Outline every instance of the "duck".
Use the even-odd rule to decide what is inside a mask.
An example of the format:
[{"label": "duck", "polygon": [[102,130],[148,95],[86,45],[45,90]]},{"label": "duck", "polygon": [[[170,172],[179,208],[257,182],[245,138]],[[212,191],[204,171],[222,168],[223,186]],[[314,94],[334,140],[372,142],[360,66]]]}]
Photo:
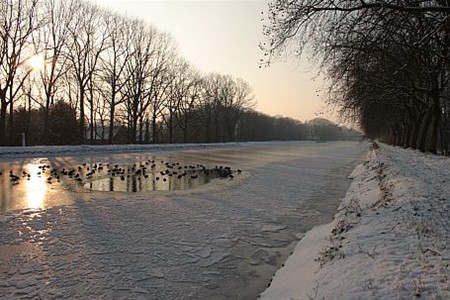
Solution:
[{"label": "duck", "polygon": [[18,183],[20,179],[20,177],[14,174],[13,175],[13,171],[10,171],[10,175],[8,176],[10,176],[10,180],[14,183]]}]

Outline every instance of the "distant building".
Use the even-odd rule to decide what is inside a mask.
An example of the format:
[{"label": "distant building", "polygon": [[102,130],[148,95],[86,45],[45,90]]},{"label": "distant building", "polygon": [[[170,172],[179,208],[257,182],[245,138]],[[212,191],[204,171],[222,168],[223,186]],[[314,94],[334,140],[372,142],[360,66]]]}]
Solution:
[{"label": "distant building", "polygon": [[[110,133],[109,126],[94,126],[94,138],[92,142],[90,138],[91,129],[90,125],[85,132],[85,137],[86,143],[91,144],[107,144],[109,140]],[[113,142],[116,144],[122,144],[127,143],[127,131],[126,127],[122,126],[114,126],[112,134],[113,134]]]}]

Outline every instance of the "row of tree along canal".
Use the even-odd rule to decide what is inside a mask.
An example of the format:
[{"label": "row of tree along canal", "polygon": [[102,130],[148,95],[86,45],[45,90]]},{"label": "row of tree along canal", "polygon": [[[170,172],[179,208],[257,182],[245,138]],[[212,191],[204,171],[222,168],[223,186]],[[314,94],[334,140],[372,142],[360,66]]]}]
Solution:
[{"label": "row of tree along canal", "polygon": [[272,0],[269,5],[268,19],[270,24],[264,28],[268,40],[262,45],[269,62],[277,57],[286,49],[295,49],[295,55],[310,54],[321,66],[329,81],[329,102],[339,108],[342,116],[360,125],[366,135],[389,143],[437,153],[440,148],[442,154],[448,154],[450,149],[450,90],[449,86],[450,62],[450,1],[400,1],[394,0],[378,1],[374,0],[360,1],[322,1],[304,0],[294,1]]}]

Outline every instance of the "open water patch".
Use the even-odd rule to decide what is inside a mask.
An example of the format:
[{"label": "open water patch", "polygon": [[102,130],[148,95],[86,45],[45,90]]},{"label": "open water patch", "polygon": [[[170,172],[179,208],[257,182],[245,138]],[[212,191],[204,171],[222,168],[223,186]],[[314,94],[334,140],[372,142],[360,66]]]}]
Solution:
[{"label": "open water patch", "polygon": [[44,209],[56,205],[65,205],[71,203],[71,194],[86,191],[113,192],[131,192],[174,191],[192,189],[206,184],[217,178],[228,180],[232,179],[239,174],[242,170],[233,170],[229,167],[219,165],[210,167],[200,164],[190,164],[152,158],[139,157],[139,161],[123,159],[102,161],[100,159],[93,161],[91,157],[87,162],[73,162],[69,160],[57,161],[50,161],[46,159],[36,159],[23,163],[0,163],[0,215],[10,211],[21,209]]},{"label": "open water patch", "polygon": [[149,160],[142,162],[132,164],[134,165],[107,164],[97,163],[89,165],[85,164],[69,171],[68,176],[72,176],[81,184],[84,189],[91,191],[124,192],[140,192],[163,191],[184,190],[194,188],[208,183],[217,178],[228,179],[233,179],[240,170],[233,170],[229,167],[225,166],[221,166],[207,167],[201,164],[192,165],[184,165],[178,162],[173,163],[162,160]]}]

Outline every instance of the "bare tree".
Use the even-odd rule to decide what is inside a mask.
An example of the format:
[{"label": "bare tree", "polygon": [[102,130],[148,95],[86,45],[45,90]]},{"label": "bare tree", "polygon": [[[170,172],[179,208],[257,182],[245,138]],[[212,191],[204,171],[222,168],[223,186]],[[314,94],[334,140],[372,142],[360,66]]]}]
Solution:
[{"label": "bare tree", "polygon": [[[108,33],[105,29],[102,11],[97,7],[87,2],[79,1],[71,8],[74,15],[73,22],[69,25],[70,35],[69,46],[65,54],[69,59],[72,65],[72,72],[73,78],[77,84],[79,101],[79,132],[81,145],[85,143],[85,101],[87,97],[91,107],[90,116],[91,125],[90,136],[92,142],[94,137],[93,132],[94,121],[93,110],[94,94],[92,82],[99,63],[101,53],[106,49],[106,40]],[[90,82],[92,86],[89,88]]]},{"label": "bare tree", "polygon": [[107,12],[105,16],[106,20],[105,24],[108,35],[107,43],[108,47],[101,56],[101,63],[100,70],[103,83],[100,88],[103,98],[109,106],[109,126],[108,143],[111,144],[114,142],[114,131],[116,107],[124,103],[126,99],[123,90],[132,73],[130,72],[126,73],[127,62],[135,52],[131,47],[130,43],[134,29],[135,22],[116,13]]},{"label": "bare tree", "polygon": [[69,26],[72,16],[71,7],[74,1],[65,2],[50,0],[46,0],[40,7],[41,14],[45,17],[46,23],[33,34],[33,45],[37,54],[42,62],[42,69],[35,70],[38,80],[36,83],[39,87],[38,90],[43,92],[43,102],[36,99],[38,104],[42,107],[44,115],[44,126],[43,139],[44,143],[48,143],[49,139],[49,113],[51,108],[55,102],[55,97],[59,89],[64,88],[63,77],[70,67],[67,57],[63,55],[64,51],[67,46],[67,40],[69,36]]},{"label": "bare tree", "polygon": [[[262,49],[266,51],[266,56],[276,56],[279,51],[293,44],[295,53],[299,55],[314,41],[320,40],[319,33],[322,33],[325,39],[342,25],[347,25],[350,19],[354,26],[362,25],[368,20],[376,21],[393,12],[416,15],[416,17],[431,13],[436,13],[440,16],[435,27],[431,32],[440,28],[449,21],[445,17],[450,11],[450,4],[446,1],[437,0],[433,1],[414,0],[406,1],[388,0],[384,1],[370,0],[353,1],[349,0],[338,1],[328,0],[298,0],[294,1],[272,0],[269,4],[268,19],[269,23],[264,26],[264,34],[268,37],[268,41],[261,44]],[[354,30],[348,33],[353,34]]]},{"label": "bare tree", "polygon": [[183,70],[183,74],[179,80],[180,84],[177,86],[177,109],[175,113],[176,123],[183,133],[183,143],[189,143],[189,132],[191,125],[199,116],[197,113],[200,103],[201,91],[202,85],[201,76],[198,71],[191,66],[187,65]]},{"label": "bare tree", "polygon": [[[383,134],[377,129],[378,135],[382,135],[392,143],[415,148],[416,146],[423,151],[436,152],[437,136],[440,120],[440,101],[446,84],[444,63],[448,54],[436,47],[435,37],[431,36],[425,39],[423,37],[434,24],[430,24],[431,20],[413,17],[408,14],[393,13],[389,16],[384,16],[371,31],[370,35],[362,31],[343,40],[334,40],[329,51],[335,53],[328,62],[331,80],[339,87],[340,93],[335,90],[331,94],[338,94],[333,98],[338,100],[343,111],[348,112],[348,108],[364,111],[363,115],[356,113],[362,124],[370,120],[371,127],[364,126],[368,135],[373,135],[374,126],[378,123],[378,127],[385,129]],[[391,116],[392,121],[385,121],[386,116]],[[349,29],[341,26],[340,30]],[[438,51],[443,55],[435,55]],[[386,123],[391,125],[386,129]],[[385,109],[383,113],[379,108]],[[372,132],[367,132],[370,127]]]},{"label": "bare tree", "polygon": [[220,111],[221,106],[220,102],[221,94],[221,88],[223,79],[221,75],[216,73],[211,73],[204,77],[202,81],[203,89],[202,87],[201,108],[201,117],[203,125],[205,129],[205,138],[204,140],[208,143],[212,141],[217,142],[220,140],[220,135],[219,137],[221,118]]},{"label": "bare tree", "polygon": [[148,83],[151,79],[151,61],[155,55],[155,41],[157,34],[156,30],[152,27],[148,26],[141,21],[135,20],[133,26],[135,33],[132,37],[130,46],[131,48],[132,54],[127,62],[126,70],[128,79],[125,86],[127,114],[129,133],[129,141],[132,143],[136,143],[136,136],[140,118],[145,112],[148,106],[145,100],[148,93]]},{"label": "bare tree", "polygon": [[248,84],[241,79],[235,79],[229,75],[214,74],[213,73],[204,78],[203,84],[204,86],[202,99],[203,113],[203,117],[208,136],[211,124],[214,128],[214,141],[218,142],[220,141],[225,142],[235,140],[239,122],[239,118],[244,111],[254,106],[252,90]]},{"label": "bare tree", "polygon": [[239,78],[234,80],[233,84],[234,86],[230,95],[229,99],[226,103],[225,111],[227,115],[226,119],[227,121],[225,126],[227,131],[228,141],[236,141],[239,128],[239,124],[241,117],[243,113],[254,107],[255,103],[252,89],[250,85],[242,79]]},{"label": "bare tree", "polygon": [[[0,84],[0,145],[6,145],[6,130],[7,110],[9,106],[9,125],[10,133],[13,126],[13,105],[16,97],[32,69],[27,63],[35,54],[31,45],[31,35],[39,26],[39,20],[37,17],[37,0],[2,0],[0,3]],[[13,140],[10,134],[9,140]]]},{"label": "bare tree", "polygon": [[157,120],[162,116],[164,108],[167,106],[170,93],[169,89],[172,83],[175,79],[174,66],[177,61],[178,49],[176,43],[170,35],[166,33],[159,33],[155,45],[155,55],[152,61],[152,69],[150,81],[148,83],[148,93],[146,99],[146,108],[150,109],[150,113],[152,132],[152,143],[158,143]]},{"label": "bare tree", "polygon": [[[78,122],[78,130],[66,136],[70,141],[84,144],[88,138],[93,144],[100,135],[105,143],[106,123],[109,128],[108,142],[113,144],[116,123],[129,130],[128,142],[162,142],[162,131],[168,129],[170,143],[183,134],[183,142],[189,142],[192,125],[202,123],[201,117],[206,117],[207,130],[206,141],[235,141],[238,125],[243,114],[253,103],[250,86],[242,80],[226,75],[214,74],[204,77],[179,55],[177,44],[169,34],[162,32],[140,20],[135,20],[104,10],[86,0],[0,0],[0,144],[6,144],[9,132],[9,143],[19,143],[17,132],[30,130],[31,125],[43,143],[56,143],[65,130],[73,130],[74,122]],[[13,127],[15,114],[22,122]],[[97,126],[101,126],[102,132],[98,133]]]},{"label": "bare tree", "polygon": [[186,102],[186,99],[190,98],[190,88],[192,83],[191,79],[191,75],[189,65],[186,61],[180,59],[177,61],[172,63],[171,74],[172,78],[168,87],[167,91],[167,95],[164,107],[164,112],[162,116],[165,125],[169,131],[169,143],[173,143],[173,133],[174,129],[178,124],[178,117],[181,106]]},{"label": "bare tree", "polygon": [[[296,55],[310,53],[318,61],[333,83],[330,90],[330,102],[337,101],[345,113],[351,112],[351,117],[356,117],[362,126],[372,134],[376,132],[378,137],[385,136],[391,143],[410,145],[416,145],[412,140],[416,140],[421,150],[435,152],[441,114],[441,103],[443,92],[447,89],[449,53],[448,1],[330,1],[301,0],[297,1],[272,1],[269,7],[269,24],[264,31],[269,40],[260,46],[266,51],[264,62],[268,63],[286,49],[294,50]],[[365,90],[371,90],[374,94],[364,93],[363,85],[371,86]]]}]

